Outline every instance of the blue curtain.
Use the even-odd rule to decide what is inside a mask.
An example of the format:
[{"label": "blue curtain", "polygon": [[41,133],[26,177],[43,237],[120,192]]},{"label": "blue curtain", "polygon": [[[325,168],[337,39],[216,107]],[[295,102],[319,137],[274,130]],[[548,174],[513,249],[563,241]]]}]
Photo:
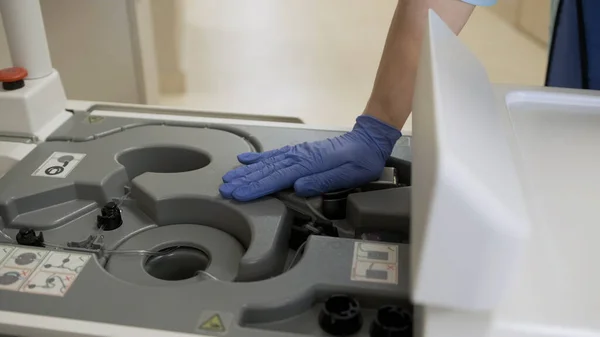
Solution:
[{"label": "blue curtain", "polygon": [[550,49],[546,85],[556,87],[593,89],[600,90],[600,19],[600,0],[561,0],[557,4],[551,44]]}]

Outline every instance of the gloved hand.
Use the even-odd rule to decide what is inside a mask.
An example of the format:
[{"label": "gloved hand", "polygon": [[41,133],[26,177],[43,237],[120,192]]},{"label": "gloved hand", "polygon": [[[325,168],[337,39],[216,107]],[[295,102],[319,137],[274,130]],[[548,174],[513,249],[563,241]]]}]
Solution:
[{"label": "gloved hand", "polygon": [[396,142],[401,136],[401,131],[371,116],[362,115],[358,117],[353,130],[343,135],[321,141],[300,144],[262,153],[244,153],[237,156],[240,163],[248,165],[239,167],[225,174],[223,178],[224,183],[220,188],[220,192],[224,198],[248,201],[294,186],[297,195],[308,197],[330,191],[361,186],[379,177]]}]

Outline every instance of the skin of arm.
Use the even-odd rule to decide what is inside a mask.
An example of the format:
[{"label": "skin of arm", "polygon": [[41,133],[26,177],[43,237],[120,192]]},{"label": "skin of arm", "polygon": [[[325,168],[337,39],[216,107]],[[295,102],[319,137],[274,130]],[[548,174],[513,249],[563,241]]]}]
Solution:
[{"label": "skin of arm", "polygon": [[390,27],[379,66],[370,98],[363,114],[375,117],[399,129],[403,127],[411,111],[413,94],[422,42],[428,16],[428,10],[433,9],[457,35],[464,26],[472,13],[474,6],[459,0],[399,0]]}]

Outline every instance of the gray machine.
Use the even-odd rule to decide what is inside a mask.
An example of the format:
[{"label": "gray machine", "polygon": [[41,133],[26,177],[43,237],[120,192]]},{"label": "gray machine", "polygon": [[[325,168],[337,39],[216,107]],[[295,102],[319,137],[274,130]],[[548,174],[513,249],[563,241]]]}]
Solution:
[{"label": "gray machine", "polygon": [[223,336],[412,336],[412,309],[408,300],[408,251],[410,195],[410,137],[400,139],[381,180],[355,190],[336,192],[307,200],[296,196],[290,190],[246,204],[222,199],[217,191],[224,173],[238,165],[236,155],[249,151],[264,151],[299,142],[319,140],[338,135],[339,132],[242,125],[216,125],[110,117],[91,117],[85,113],[76,114],[0,179],[0,227],[5,236],[0,237],[0,310],[178,332]]}]

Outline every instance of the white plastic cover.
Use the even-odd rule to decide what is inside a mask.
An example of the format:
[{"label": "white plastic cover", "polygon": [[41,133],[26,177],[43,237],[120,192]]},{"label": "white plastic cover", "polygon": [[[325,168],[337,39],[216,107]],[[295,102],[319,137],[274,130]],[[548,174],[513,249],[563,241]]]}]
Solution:
[{"label": "white plastic cover", "polygon": [[430,10],[428,30],[424,39],[413,106],[413,184],[411,256],[412,297],[416,304],[468,310],[487,310],[496,307],[516,274],[529,233],[530,224],[528,219],[523,193],[511,144],[512,135],[508,113],[497,108],[492,86],[482,65],[434,12]]}]

